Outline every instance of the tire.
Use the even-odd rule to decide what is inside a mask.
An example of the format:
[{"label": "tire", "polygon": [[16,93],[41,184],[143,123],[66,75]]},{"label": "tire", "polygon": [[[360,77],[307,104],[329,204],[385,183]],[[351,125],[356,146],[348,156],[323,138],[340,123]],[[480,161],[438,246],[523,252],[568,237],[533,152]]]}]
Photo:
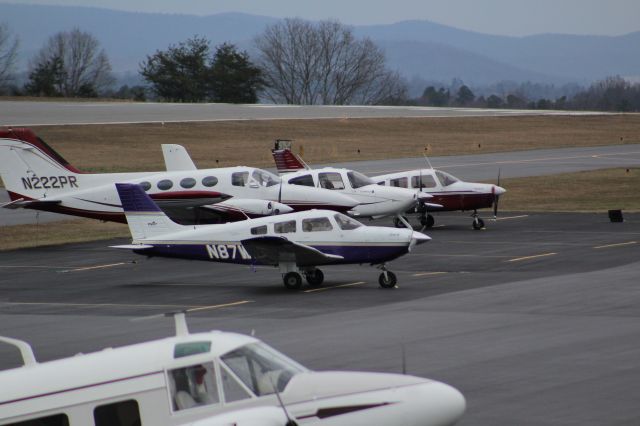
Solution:
[{"label": "tire", "polygon": [[391,271],[387,271],[386,273],[387,277],[385,279],[385,274],[384,272],[380,274],[379,279],[379,285],[383,288],[393,288],[395,287],[397,282],[397,278],[395,274]]},{"label": "tire", "polygon": [[314,270],[307,273],[305,275],[306,280],[310,286],[316,287],[321,286],[324,280],[324,276],[323,272],[319,269],[314,269]]},{"label": "tire", "polygon": [[480,230],[484,228],[485,227],[485,223],[484,222],[481,218],[477,218],[477,220],[474,220],[473,225],[473,229],[476,230]]},{"label": "tire", "polygon": [[428,214],[426,217],[422,217],[420,220],[421,225],[427,228],[432,228],[435,222],[435,221],[434,217],[432,215]]},{"label": "tire", "polygon": [[299,290],[302,285],[302,278],[300,274],[296,272],[289,272],[284,275],[283,279],[284,285],[287,289],[292,290]]}]

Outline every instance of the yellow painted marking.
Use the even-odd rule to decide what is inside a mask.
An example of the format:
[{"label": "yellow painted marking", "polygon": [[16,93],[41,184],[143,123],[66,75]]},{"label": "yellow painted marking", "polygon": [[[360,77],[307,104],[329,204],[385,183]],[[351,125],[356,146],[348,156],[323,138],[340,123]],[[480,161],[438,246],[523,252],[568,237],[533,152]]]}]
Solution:
[{"label": "yellow painted marking", "polygon": [[415,277],[425,276],[432,275],[439,275],[448,273],[446,272],[424,272],[422,273],[416,273],[412,275]]},{"label": "yellow painted marking", "polygon": [[528,256],[510,259],[506,261],[508,262],[513,262],[531,259],[545,257],[555,255],[558,253],[552,252],[549,253],[547,253],[536,255]]},{"label": "yellow painted marking", "polygon": [[496,218],[496,220],[505,220],[521,218],[525,218],[529,216],[530,215],[516,215],[518,216],[500,217]]},{"label": "yellow painted marking", "polygon": [[186,305],[165,305],[157,304],[159,305],[141,304],[126,304],[104,303],[97,304],[87,303],[69,303],[47,302],[0,302],[0,305],[23,305],[27,306],[31,305],[36,306],[49,306],[72,307],[128,307],[151,308],[184,308]]},{"label": "yellow painted marking", "polygon": [[100,265],[91,266],[87,267],[83,267],[72,269],[61,271],[62,272],[71,272],[82,271],[100,269],[108,268],[118,266],[125,265],[129,263],[127,262],[119,262],[119,263]]},{"label": "yellow painted marking", "polygon": [[191,312],[205,310],[211,310],[220,308],[227,307],[235,306],[249,303],[253,303],[255,301],[244,300],[243,301],[233,302],[224,304],[205,306],[203,306],[187,309],[187,312]]},{"label": "yellow painted marking", "polygon": [[600,249],[604,248],[617,247],[630,245],[637,244],[637,241],[631,241],[627,242],[619,243],[604,245],[592,247],[595,249]]},{"label": "yellow painted marking", "polygon": [[310,293],[320,291],[324,291],[336,288],[347,287],[365,284],[367,282],[361,281],[357,282],[356,282],[339,285],[328,287],[323,287],[306,290],[303,292],[307,293]]}]

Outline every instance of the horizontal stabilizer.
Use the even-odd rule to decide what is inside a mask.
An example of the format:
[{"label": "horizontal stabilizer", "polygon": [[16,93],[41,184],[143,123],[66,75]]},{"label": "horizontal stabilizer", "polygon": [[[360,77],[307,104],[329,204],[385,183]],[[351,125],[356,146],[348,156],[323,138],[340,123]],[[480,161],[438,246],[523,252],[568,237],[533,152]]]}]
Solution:
[{"label": "horizontal stabilizer", "polygon": [[122,245],[110,246],[110,248],[122,249],[131,250],[143,250],[150,249],[154,247],[153,245],[137,244],[129,244],[127,245]]},{"label": "horizontal stabilizer", "polygon": [[312,266],[324,264],[344,259],[342,256],[324,253],[316,248],[303,244],[294,242],[281,237],[266,236],[247,239],[241,242],[251,257],[264,264],[273,265],[277,265],[283,262],[294,262],[298,266]]},{"label": "horizontal stabilizer", "polygon": [[444,207],[444,206],[440,204],[430,203],[423,203],[423,205],[427,207],[429,209],[440,209]]}]

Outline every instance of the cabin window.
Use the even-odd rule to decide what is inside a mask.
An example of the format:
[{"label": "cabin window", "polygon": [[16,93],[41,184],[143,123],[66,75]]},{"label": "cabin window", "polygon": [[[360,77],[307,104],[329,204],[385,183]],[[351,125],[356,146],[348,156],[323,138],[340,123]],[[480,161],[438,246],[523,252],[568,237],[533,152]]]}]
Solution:
[{"label": "cabin window", "polygon": [[94,416],[95,426],[123,426],[140,425],[141,421],[139,409],[137,401],[133,400],[127,400],[110,404],[99,406],[94,409]]},{"label": "cabin window", "polygon": [[325,172],[318,175],[320,187],[327,189],[336,190],[340,190],[345,188],[345,186],[340,173],[334,172]]},{"label": "cabin window", "polygon": [[363,226],[361,223],[343,214],[338,213],[338,214],[333,215],[339,227],[343,230],[352,230],[357,228]]},{"label": "cabin window", "polygon": [[262,235],[267,234],[267,226],[265,225],[261,226],[259,226],[257,227],[251,228],[251,234],[254,235]]},{"label": "cabin window", "polygon": [[68,426],[70,425],[68,417],[66,414],[56,414],[58,415],[53,415],[24,421],[7,424],[7,426]]},{"label": "cabin window", "polygon": [[346,173],[352,187],[353,188],[359,188],[368,185],[374,184],[373,180],[361,173],[353,171]]},{"label": "cabin window", "polygon": [[208,362],[170,370],[168,373],[169,383],[169,387],[174,411],[184,410],[194,407],[219,403],[219,398],[216,384],[215,371],[212,362]]},{"label": "cabin window", "polygon": [[276,223],[274,225],[274,232],[277,233],[291,233],[296,232],[296,222],[294,219],[293,221],[289,221]]},{"label": "cabin window", "polygon": [[398,178],[392,179],[390,181],[390,186],[393,187],[398,187],[407,188],[408,186],[408,178],[406,177],[400,177],[402,178]]},{"label": "cabin window", "polygon": [[247,399],[252,397],[251,393],[246,389],[224,365],[220,365],[220,373],[224,396],[225,402],[232,402],[240,400]]},{"label": "cabin window", "polygon": [[419,176],[412,176],[411,181],[411,188],[432,188],[436,187],[436,182],[432,175],[421,175],[423,176],[417,175]]},{"label": "cabin window", "polygon": [[203,186],[207,187],[211,187],[215,186],[218,182],[218,180],[216,177],[212,176],[207,176],[203,178],[202,181]]},{"label": "cabin window", "polygon": [[308,174],[306,175],[305,175],[293,178],[288,181],[289,184],[297,185],[314,187],[315,186],[312,175]]},{"label": "cabin window", "polygon": [[443,186],[448,186],[458,181],[458,179],[451,175],[447,173],[440,171],[436,171],[436,174],[442,185]]},{"label": "cabin window", "polygon": [[231,178],[233,187],[234,186],[246,186],[248,182],[249,176],[249,172],[237,172],[233,173]]},{"label": "cabin window", "polygon": [[321,217],[319,218],[311,218],[302,220],[302,228],[303,232],[331,231],[333,228],[330,221],[327,217]]},{"label": "cabin window", "polygon": [[195,186],[196,182],[196,181],[194,178],[188,177],[186,178],[185,178],[180,181],[180,186],[186,189],[192,188]]},{"label": "cabin window", "polygon": [[173,183],[171,180],[165,179],[160,181],[157,184],[158,189],[163,190],[168,190],[172,188],[173,184]]},{"label": "cabin window", "polygon": [[151,188],[151,183],[147,181],[142,181],[144,182],[140,182],[139,184],[145,192],[149,191]]}]

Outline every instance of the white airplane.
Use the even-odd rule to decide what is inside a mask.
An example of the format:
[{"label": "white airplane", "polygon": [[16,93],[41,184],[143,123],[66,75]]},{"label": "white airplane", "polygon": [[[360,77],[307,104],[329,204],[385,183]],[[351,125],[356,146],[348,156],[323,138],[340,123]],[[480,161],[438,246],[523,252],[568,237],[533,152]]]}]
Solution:
[{"label": "white airplane", "polygon": [[405,375],[353,372],[311,371],[255,338],[239,334],[222,332],[189,333],[183,313],[176,314],[176,336],[168,338],[45,362],[37,362],[31,346],[26,342],[10,338],[0,338],[3,342],[15,345],[21,352],[24,366],[0,372],[0,424],[14,426],[46,425],[51,426],[133,426],[137,425],[154,426],[284,426],[305,425],[352,426],[363,425],[448,426],[458,421],[465,411],[466,402],[461,393],[449,385],[428,379]]},{"label": "white airplane", "polygon": [[168,172],[106,173],[84,173],[72,166],[29,129],[0,129],[0,173],[11,200],[4,208],[26,208],[125,223],[125,218],[114,186],[115,182],[130,182],[139,184],[175,219],[184,223],[220,221],[220,215],[225,221],[318,208],[323,208],[345,212],[356,206],[359,202],[347,196],[313,188],[302,188],[281,182],[279,177],[267,171],[251,167],[240,167],[194,170],[179,170]]},{"label": "white airplane", "polygon": [[410,229],[366,226],[343,214],[326,210],[314,210],[260,218],[225,224],[185,226],[174,222],[164,214],[138,184],[115,184],[132,234],[132,244],[114,247],[133,250],[137,255],[171,257],[240,264],[277,266],[282,274],[285,287],[293,290],[301,288],[303,274],[310,285],[320,286],[325,276],[318,266],[336,264],[375,264],[382,272],[379,277],[379,284],[384,288],[395,287],[397,280],[396,275],[386,269],[386,263],[407,253],[416,245],[431,240],[428,236]]},{"label": "white airplane", "polygon": [[[413,208],[404,211],[419,213],[421,224],[428,229],[436,223],[429,211],[439,212],[446,211],[473,211],[473,228],[477,230],[484,228],[484,222],[477,213],[477,209],[494,207],[494,218],[497,214],[499,197],[507,191],[499,185],[500,176],[498,176],[498,185],[463,181],[443,171],[431,168],[398,172],[364,178],[368,181],[376,183],[381,186],[409,189],[419,195],[421,201]],[[291,151],[289,145],[282,148],[277,145],[273,153],[277,168],[279,173],[296,173],[297,179],[304,181],[309,185],[314,184],[307,175],[309,167],[302,159]],[[407,222],[399,215],[395,220],[396,226],[400,227],[407,226]],[[432,198],[425,202],[424,194],[430,194]],[[284,179],[290,183],[296,183],[289,179]],[[313,181],[317,182],[318,178],[314,176]]]},{"label": "white airplane", "polygon": [[430,203],[432,196],[424,192],[418,192],[405,188],[380,186],[373,180],[361,173],[349,169],[328,167],[317,169],[312,169],[299,157],[293,154],[288,147],[283,149],[277,140],[276,146],[272,153],[279,173],[284,182],[295,185],[334,190],[358,200],[361,204],[351,210],[359,217],[379,218],[393,216],[407,227],[411,227],[403,216],[406,211],[415,208],[421,204]]}]

